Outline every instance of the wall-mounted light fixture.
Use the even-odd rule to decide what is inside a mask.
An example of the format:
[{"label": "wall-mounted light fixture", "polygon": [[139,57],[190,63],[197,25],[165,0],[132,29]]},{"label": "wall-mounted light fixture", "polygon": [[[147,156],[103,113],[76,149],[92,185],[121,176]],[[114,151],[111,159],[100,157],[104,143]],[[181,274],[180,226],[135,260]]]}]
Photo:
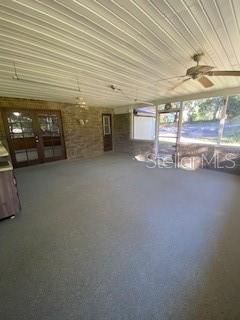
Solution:
[{"label": "wall-mounted light fixture", "polygon": [[83,127],[87,125],[89,121],[88,119],[76,119],[76,121],[77,121],[79,125]]}]

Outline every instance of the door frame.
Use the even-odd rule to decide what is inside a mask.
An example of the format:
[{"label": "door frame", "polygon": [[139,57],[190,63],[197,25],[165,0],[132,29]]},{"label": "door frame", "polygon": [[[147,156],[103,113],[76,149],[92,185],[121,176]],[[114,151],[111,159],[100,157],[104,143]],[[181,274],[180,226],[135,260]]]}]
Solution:
[{"label": "door frame", "polygon": [[2,115],[4,131],[6,138],[7,143],[12,162],[14,167],[23,167],[29,165],[29,161],[26,161],[19,163],[16,160],[15,154],[15,150],[13,149],[12,140],[10,137],[10,134],[8,125],[7,112],[29,112],[30,115],[33,114],[33,127],[35,127],[38,138],[40,137],[39,126],[36,124],[37,120],[37,112],[45,112],[50,114],[53,113],[59,113],[59,123],[61,131],[60,140],[61,138],[61,143],[64,149],[63,156],[60,157],[50,158],[45,161],[43,150],[43,141],[44,140],[40,139],[36,146],[38,152],[39,158],[35,160],[31,160],[31,165],[60,160],[66,159],[66,149],[64,133],[62,121],[62,114],[61,110],[54,109],[24,108],[12,107],[10,108],[6,107],[4,108],[0,108],[0,111]]},{"label": "door frame", "polygon": [[158,156],[159,150],[160,141],[159,140],[159,134],[160,118],[160,114],[169,113],[178,113],[178,122],[177,127],[176,142],[173,144],[176,144],[176,153],[178,153],[178,148],[180,136],[181,128],[181,123],[182,111],[181,109],[183,108],[176,108],[178,109],[162,110],[157,110],[156,119],[156,131],[155,129],[156,137],[156,148],[155,152],[156,156]]},{"label": "door frame", "polygon": [[[43,139],[40,139],[39,142],[41,146],[42,160],[41,162],[43,163],[48,162],[62,160],[66,159],[66,149],[64,133],[62,121],[62,115],[61,110],[51,109],[34,109],[37,113],[40,112],[45,112],[51,114],[51,113],[55,113],[59,114],[59,125],[61,132],[60,136],[61,144],[62,145],[64,149],[63,152],[63,156],[56,157],[52,158],[47,158],[46,162],[45,159],[43,149],[44,148]],[[41,136],[41,134],[42,133],[38,132],[38,136]],[[38,116],[37,114],[36,117]],[[38,129],[39,131],[39,128]]]},{"label": "door frame", "polygon": [[[102,127],[103,143],[103,148],[104,152],[108,152],[113,150],[113,134],[112,119],[112,113],[102,113],[101,121],[102,123]],[[104,132],[103,117],[106,116],[110,116],[110,122],[111,134],[108,134],[111,135],[111,150],[105,150],[104,147],[105,149],[104,142],[104,137],[108,135],[105,135],[104,136]]]}]

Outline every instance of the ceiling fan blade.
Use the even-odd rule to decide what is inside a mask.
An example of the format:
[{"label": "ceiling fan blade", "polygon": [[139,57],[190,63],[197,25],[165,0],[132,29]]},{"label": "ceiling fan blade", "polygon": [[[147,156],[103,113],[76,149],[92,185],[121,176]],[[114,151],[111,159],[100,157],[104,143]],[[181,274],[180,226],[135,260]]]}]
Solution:
[{"label": "ceiling fan blade", "polygon": [[197,79],[201,85],[205,88],[208,88],[213,86],[215,84],[207,78],[208,77],[203,76]]},{"label": "ceiling fan blade", "polygon": [[232,70],[228,71],[230,70],[226,71],[228,70],[224,71],[223,70],[221,71],[210,71],[206,74],[209,76],[240,76],[240,71],[230,71]]},{"label": "ceiling fan blade", "polygon": [[178,83],[174,86],[169,89],[168,91],[170,91],[174,90],[185,82],[192,79],[190,76],[189,78],[187,78]]}]

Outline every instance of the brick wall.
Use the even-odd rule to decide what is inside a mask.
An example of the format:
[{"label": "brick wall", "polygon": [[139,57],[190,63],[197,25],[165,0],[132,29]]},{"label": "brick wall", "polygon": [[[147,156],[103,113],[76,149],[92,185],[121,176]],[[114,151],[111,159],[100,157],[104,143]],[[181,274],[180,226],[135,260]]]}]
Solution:
[{"label": "brick wall", "polygon": [[[35,100],[21,99],[0,97],[0,139],[6,144],[6,136],[4,130],[2,118],[1,111],[6,108],[18,109],[16,108],[39,109],[44,109],[61,110],[63,126],[67,157],[68,159],[87,158],[97,156],[103,153],[102,115],[102,113],[112,113],[112,109],[108,108],[94,107],[89,107],[88,111],[84,111],[72,104]],[[85,126],[81,126],[80,119],[88,120],[88,122]]]}]

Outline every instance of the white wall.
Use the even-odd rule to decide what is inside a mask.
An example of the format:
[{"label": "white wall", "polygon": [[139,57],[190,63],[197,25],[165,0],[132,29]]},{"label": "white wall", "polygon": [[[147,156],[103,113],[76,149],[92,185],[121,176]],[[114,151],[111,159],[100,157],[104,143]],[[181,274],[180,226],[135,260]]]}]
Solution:
[{"label": "white wall", "polygon": [[155,118],[151,117],[147,117],[135,116],[134,119],[133,135],[134,139],[141,140],[154,140],[155,132]]}]

